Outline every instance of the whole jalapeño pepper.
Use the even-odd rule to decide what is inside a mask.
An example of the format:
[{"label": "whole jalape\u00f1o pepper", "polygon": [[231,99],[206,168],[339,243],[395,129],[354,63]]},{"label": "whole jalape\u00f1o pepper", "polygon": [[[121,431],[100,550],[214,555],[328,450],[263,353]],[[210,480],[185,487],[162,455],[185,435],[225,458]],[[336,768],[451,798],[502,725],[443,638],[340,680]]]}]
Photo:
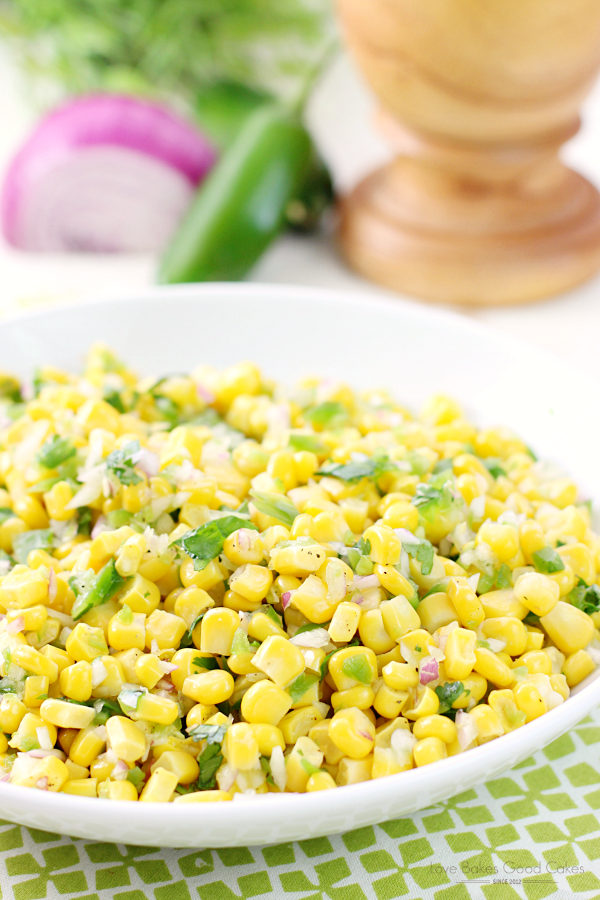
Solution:
[{"label": "whole jalape\u00f1o pepper", "polygon": [[259,109],[248,118],[231,145],[223,154],[200,188],[189,210],[167,249],[159,269],[159,282],[164,283],[235,280],[243,278],[271,242],[284,227],[289,203],[296,198],[314,163],[311,137],[296,116],[270,104]]}]

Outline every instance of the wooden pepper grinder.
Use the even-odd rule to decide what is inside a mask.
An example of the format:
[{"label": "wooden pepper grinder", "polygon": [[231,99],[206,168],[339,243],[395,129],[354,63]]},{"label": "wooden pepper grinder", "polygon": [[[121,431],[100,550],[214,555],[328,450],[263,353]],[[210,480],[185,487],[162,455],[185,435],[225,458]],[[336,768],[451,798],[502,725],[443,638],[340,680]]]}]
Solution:
[{"label": "wooden pepper grinder", "polygon": [[386,286],[433,301],[473,304],[511,304],[543,298],[568,289],[590,277],[600,266],[600,195],[594,186],[559,161],[560,148],[579,128],[578,110],[600,67],[600,0],[336,0],[349,47],[380,102],[379,122],[398,153],[394,160],[365,179],[341,204],[340,243],[350,264],[363,275]]}]

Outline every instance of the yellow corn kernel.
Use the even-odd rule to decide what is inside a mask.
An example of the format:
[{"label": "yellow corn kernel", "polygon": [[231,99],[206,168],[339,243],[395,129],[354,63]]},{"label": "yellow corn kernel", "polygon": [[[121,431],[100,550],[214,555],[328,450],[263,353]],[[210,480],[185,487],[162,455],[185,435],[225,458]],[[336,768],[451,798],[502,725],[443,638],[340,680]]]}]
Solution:
[{"label": "yellow corn kernel", "polygon": [[550,612],[540,617],[540,624],[558,649],[567,656],[587,646],[593,638],[594,632],[593,622],[589,615],[568,603],[559,600]]},{"label": "yellow corn kernel", "polygon": [[95,716],[95,712],[93,708],[71,703],[58,699],[46,699],[41,705],[40,714],[44,721],[61,728],[68,728],[83,729],[90,725]]},{"label": "yellow corn kernel", "polygon": [[223,744],[223,750],[229,764],[234,768],[242,771],[250,769],[256,764],[259,758],[259,748],[256,736],[250,724],[246,723],[238,723],[230,726],[227,730]]},{"label": "yellow corn kernel", "polygon": [[215,602],[206,591],[195,587],[190,587],[182,590],[178,595],[173,606],[172,612],[184,620],[189,629],[193,624],[204,611],[214,607]]},{"label": "yellow corn kernel", "polygon": [[218,669],[188,676],[183,683],[182,693],[194,700],[205,705],[216,705],[227,700],[232,696],[234,689],[234,680],[231,673]]},{"label": "yellow corn kernel", "polygon": [[178,778],[175,773],[164,768],[158,768],[153,773],[148,780],[142,792],[139,797],[139,802],[170,802],[178,782]]},{"label": "yellow corn kernel", "polygon": [[271,757],[270,756],[274,747],[280,747],[283,751],[285,748],[285,742],[280,729],[276,726],[264,723],[250,723],[256,738],[261,756]]},{"label": "yellow corn kernel", "polygon": [[489,649],[475,646],[475,651],[476,661],[473,668],[478,673],[491,682],[496,686],[503,687],[508,687],[514,682],[514,676],[511,668]]},{"label": "yellow corn kernel", "polygon": [[375,779],[402,772],[412,767],[412,752],[411,757],[410,764],[401,764],[398,760],[396,753],[391,747],[387,748],[376,746],[374,750],[371,777]]},{"label": "yellow corn kernel", "polygon": [[146,540],[144,536],[136,534],[127,539],[120,549],[115,562],[116,571],[123,577],[130,577],[136,574],[143,555],[146,550]]},{"label": "yellow corn kernel", "polygon": [[192,560],[186,560],[181,564],[179,572],[181,583],[186,587],[195,586],[208,591],[224,580],[224,575],[216,560],[213,560],[200,571],[196,571]]},{"label": "yellow corn kernel", "polygon": [[80,621],[93,628],[101,629],[106,640],[108,632],[108,626],[111,618],[119,612],[121,608],[115,600],[111,599],[106,602],[92,608],[86,613],[82,617]]},{"label": "yellow corn kernel", "polygon": [[570,690],[567,684],[565,674],[554,674],[550,676],[550,684],[553,690],[557,692],[565,700],[570,696]]},{"label": "yellow corn kernel", "polygon": [[186,726],[188,729],[200,724],[204,724],[218,712],[217,708],[213,706],[205,706],[201,704],[197,704],[188,711],[186,718]]},{"label": "yellow corn kernel", "polygon": [[264,613],[258,613],[253,615],[248,628],[248,634],[249,638],[263,642],[270,636],[279,635],[285,639],[289,639],[288,634],[272,620],[269,616]]},{"label": "yellow corn kernel", "polygon": [[259,534],[256,530],[248,528],[243,528],[232,533],[225,539],[223,547],[223,552],[232,563],[238,566],[250,563],[257,564],[261,562],[264,556],[264,546]]},{"label": "yellow corn kernel", "polygon": [[13,569],[11,573],[3,578],[0,587],[0,605],[5,609],[22,609],[40,604],[48,605],[48,581],[39,570],[26,570],[17,572]]},{"label": "yellow corn kernel", "polygon": [[528,519],[519,526],[519,536],[520,544],[527,565],[534,565],[533,553],[538,552],[547,546],[547,542],[541,525],[536,520]]},{"label": "yellow corn kernel", "polygon": [[173,649],[178,647],[181,640],[187,629],[187,624],[183,619],[176,615],[157,609],[150,615],[146,621],[146,630],[145,635],[146,647],[149,651],[154,641],[161,650]]},{"label": "yellow corn kernel", "polygon": [[323,715],[315,706],[306,706],[288,713],[279,721],[278,726],[287,745],[293,745],[299,737],[306,736],[313,727],[318,722],[324,719]]},{"label": "yellow corn kernel", "polygon": [[[380,610],[384,628],[387,633],[394,642],[398,642],[409,632],[419,629],[421,625],[421,621],[417,612],[406,597],[399,595],[381,603]],[[383,650],[379,652],[387,652]]]},{"label": "yellow corn kernel", "polygon": [[485,619],[485,614],[480,600],[465,579],[460,579],[456,577],[451,577],[448,582],[447,591],[448,596],[456,611],[458,620],[463,627],[470,629],[474,629]]},{"label": "yellow corn kernel", "polygon": [[523,620],[528,614],[529,610],[516,597],[513,589],[502,589],[504,590],[491,591],[479,597],[486,619],[501,617],[513,617]]},{"label": "yellow corn kernel", "polygon": [[519,534],[516,528],[510,525],[504,525],[492,522],[484,522],[479,529],[476,540],[476,544],[485,543],[489,545],[501,563],[505,563],[512,559],[517,553],[519,549]]},{"label": "yellow corn kernel", "polygon": [[30,708],[39,708],[48,695],[49,684],[49,680],[47,676],[38,676],[30,676],[25,679],[25,688],[23,698],[25,705]]},{"label": "yellow corn kernel", "polygon": [[[302,513],[295,518],[290,531],[290,536],[291,540],[295,541],[300,538],[313,538],[314,522],[312,516]],[[271,553],[271,560],[273,551],[277,555],[279,551],[287,548],[279,548],[275,547]],[[312,542],[310,541],[300,542],[299,547]],[[281,563],[285,566],[285,555]],[[294,564],[292,559],[292,565]]]},{"label": "yellow corn kernel", "polygon": [[401,546],[400,540],[391,527],[386,524],[380,524],[372,526],[365,531],[363,535],[364,540],[370,542],[371,548],[370,556],[374,563],[386,566],[397,564],[400,560]]},{"label": "yellow corn kernel", "polygon": [[528,625],[527,627],[527,644],[526,642],[525,652],[535,651],[539,650],[543,647],[545,635],[542,631],[534,627]]},{"label": "yellow corn kernel", "polygon": [[133,613],[128,606],[123,606],[121,610],[109,620],[107,632],[107,642],[110,647],[119,651],[132,649],[145,650],[145,630],[146,616],[141,613]]},{"label": "yellow corn kernel", "polygon": [[75,627],[69,635],[65,643],[66,652],[76,661],[85,661],[90,663],[96,658],[108,654],[108,649],[102,629],[90,626],[80,621]]},{"label": "yellow corn kernel", "polygon": [[338,772],[336,779],[337,786],[341,786],[363,782],[372,779],[373,759],[373,754],[371,754],[361,759],[356,759],[348,757],[344,757],[340,760]]},{"label": "yellow corn kernel", "polygon": [[452,709],[463,709],[482,699],[488,691],[488,682],[482,675],[473,672],[461,680],[465,689],[452,705]]},{"label": "yellow corn kernel", "polygon": [[0,547],[4,552],[11,553],[13,549],[13,541],[16,536],[29,530],[25,521],[17,516],[13,516],[5,520],[0,526]]},{"label": "yellow corn kernel", "polygon": [[27,672],[35,675],[48,676],[50,685],[58,679],[58,666],[50,659],[31,646],[27,645],[19,645],[12,650],[12,661],[15,665],[19,666]]},{"label": "yellow corn kernel", "polygon": [[446,758],[447,754],[446,744],[439,737],[429,736],[417,742],[413,749],[414,764],[418,767],[430,764]]},{"label": "yellow corn kernel", "polygon": [[158,768],[163,768],[173,773],[177,776],[178,784],[182,784],[186,785],[192,783],[198,778],[199,772],[199,765],[191,754],[183,751],[173,750],[168,750],[160,755],[158,759],[152,766],[151,771],[154,772]]},{"label": "yellow corn kernel", "polygon": [[377,575],[382,586],[394,596],[401,595],[410,600],[415,594],[414,586],[393,566],[386,566],[376,565],[373,572]]},{"label": "yellow corn kernel", "polygon": [[[305,544],[301,536],[292,546],[275,546],[270,553],[270,566],[281,575],[288,575],[304,577],[319,570],[327,558],[326,551],[309,537]],[[310,516],[306,518],[312,522]]]},{"label": "yellow corn kernel", "polygon": [[[143,734],[130,719],[123,716],[112,716],[107,720],[106,727],[109,745],[116,754],[118,758],[128,763],[133,763],[141,757],[145,750],[145,739]],[[71,751],[70,755],[73,761],[78,762]]]},{"label": "yellow corn kernel", "polygon": [[238,568],[231,576],[229,582],[231,589],[253,603],[256,603],[265,598],[273,582],[273,576],[270,570],[262,566],[251,564],[245,564]]},{"label": "yellow corn kernel", "polygon": [[45,729],[48,733],[43,735],[49,740],[53,747],[56,744],[57,736],[56,728],[50,723],[44,720],[39,716],[29,712],[20,720],[18,728],[12,735],[8,745],[22,752],[40,748],[41,729]]},{"label": "yellow corn kernel", "polygon": [[498,716],[502,725],[503,732],[507,733],[525,724],[526,720],[525,714],[517,708],[513,691],[505,689],[490,692],[488,699],[488,704]]},{"label": "yellow corn kernel", "polygon": [[570,567],[576,577],[584,580],[586,584],[590,584],[594,582],[596,578],[596,569],[591,551],[584,543],[572,543],[558,548],[558,552],[564,563]]},{"label": "yellow corn kernel", "polygon": [[133,514],[140,512],[143,507],[147,504],[151,496],[145,475],[141,475],[142,480],[138,484],[122,485],[121,490],[121,501],[123,509]]},{"label": "yellow corn kernel", "polygon": [[48,516],[43,506],[39,500],[32,495],[20,494],[14,498],[13,508],[16,515],[25,522],[29,529],[44,529],[49,527],[49,521]]},{"label": "yellow corn kernel", "polygon": [[[362,644],[377,654],[388,652],[395,646],[396,640],[389,633],[384,624],[383,608],[368,610],[361,614],[359,624],[359,633]],[[387,616],[393,623],[393,630],[399,627],[397,623],[398,617],[395,607],[391,607]],[[391,600],[385,602],[391,605]]]},{"label": "yellow corn kernel", "polygon": [[0,729],[7,734],[11,734],[17,730],[22,720],[28,711],[27,706],[19,699],[15,695],[5,694],[0,701]]},{"label": "yellow corn kernel", "polygon": [[200,648],[202,652],[226,656],[231,656],[231,647],[234,635],[239,627],[240,621],[239,617],[233,610],[222,608],[208,609],[201,622],[201,631]]},{"label": "yellow corn kernel", "polygon": [[93,540],[89,546],[91,566],[97,571],[104,566],[118,550],[126,540],[136,534],[128,525],[115,530],[102,532],[98,537]]},{"label": "yellow corn kernel", "polygon": [[455,724],[452,720],[445,716],[439,715],[433,715],[418,719],[413,726],[413,735],[420,741],[429,737],[437,737],[446,744],[452,743],[457,738],[457,729]]},{"label": "yellow corn kernel", "polygon": [[521,620],[515,617],[510,617],[498,617],[485,620],[482,625],[482,631],[486,638],[504,641],[506,645],[505,650],[511,657],[521,655],[525,650],[527,639],[527,631]]},{"label": "yellow corn kernel", "polygon": [[560,594],[559,586],[547,576],[536,572],[524,572],[517,580],[514,586],[514,594],[520,602],[536,615],[540,616],[545,615],[551,611],[559,600]]},{"label": "yellow corn kernel", "polygon": [[297,609],[310,621],[318,624],[322,624],[331,620],[337,606],[343,597],[333,599],[330,595],[327,585],[320,577],[310,574],[303,582],[291,595],[291,604]]},{"label": "yellow corn kernel", "polygon": [[41,650],[42,655],[47,656],[52,661],[56,663],[60,673],[68,666],[73,664],[74,660],[66,651],[51,645],[46,645]]},{"label": "yellow corn kernel", "polygon": [[161,725],[170,725],[178,718],[179,712],[179,708],[177,702],[171,698],[147,693],[139,697],[135,712],[137,718]]},{"label": "yellow corn kernel", "polygon": [[159,658],[153,654],[144,653],[138,657],[135,663],[134,668],[137,681],[151,691],[164,676],[164,672]]},{"label": "yellow corn kernel", "polygon": [[323,751],[307,736],[299,736],[291,752],[286,758],[286,771],[287,777],[286,790],[296,792],[305,792],[310,776],[318,772],[323,761]]},{"label": "yellow corn kernel", "polygon": [[63,787],[61,792],[78,796],[91,797],[97,797],[97,779],[93,778],[83,778],[81,779],[69,779]]},{"label": "yellow corn kernel", "polygon": [[329,732],[329,736],[335,746],[347,756],[353,759],[361,759],[372,753],[374,747],[375,733],[374,725],[364,712],[358,709],[342,709],[335,713],[331,721]]},{"label": "yellow corn kernel", "polygon": [[472,709],[470,715],[477,725],[478,731],[477,742],[479,746],[504,734],[504,730],[501,719],[497,712],[487,704],[479,704]]},{"label": "yellow corn kernel", "polygon": [[232,590],[227,590],[224,595],[223,606],[236,612],[244,611],[245,612],[253,612],[259,609],[262,601],[250,601],[241,595]]},{"label": "yellow corn kernel", "polygon": [[64,668],[60,674],[59,679],[60,689],[65,696],[69,698],[80,702],[84,702],[90,699],[92,694],[92,669],[90,664],[86,661],[80,661]]},{"label": "yellow corn kernel", "polygon": [[369,709],[373,704],[375,697],[375,693],[371,687],[364,685],[357,686],[345,691],[334,692],[331,696],[330,701],[334,710],[343,709],[354,707],[363,710]]},{"label": "yellow corn kernel", "polygon": [[114,654],[114,659],[120,663],[126,682],[132,684],[138,684],[139,680],[135,673],[135,666],[138,659],[143,655],[141,650],[131,649],[130,650],[120,651]]},{"label": "yellow corn kernel", "polygon": [[523,680],[514,687],[513,692],[518,709],[525,713],[527,723],[532,721],[547,712],[547,706],[537,687],[533,684]]},{"label": "yellow corn kernel", "polygon": [[103,750],[105,746],[105,739],[101,736],[103,732],[91,726],[80,731],[73,740],[68,753],[70,759],[76,764],[88,768],[93,761]]},{"label": "yellow corn kernel", "polygon": [[47,644],[57,639],[62,629],[62,625],[60,621],[54,617],[49,616],[39,630],[33,631],[26,631],[25,635],[28,644],[38,650],[40,650]]},{"label": "yellow corn kernel", "polygon": [[105,758],[95,759],[90,765],[90,776],[96,780],[99,785],[109,779],[114,767],[114,763],[110,762]]},{"label": "yellow corn kernel", "polygon": [[432,634],[439,629],[457,620],[457,615],[456,610],[447,593],[441,591],[429,595],[421,600],[417,608],[418,616],[420,620],[420,626],[424,628]]},{"label": "yellow corn kernel", "polygon": [[[178,667],[171,672],[171,679],[177,690],[181,691],[185,680],[189,675],[206,672],[207,668],[197,664],[193,661],[200,659],[213,659],[209,654],[203,653],[192,647],[179,649],[171,659],[171,663]],[[149,654],[144,655],[149,656]]]},{"label": "yellow corn kernel", "polygon": [[304,658],[299,648],[280,636],[270,636],[264,642],[254,656],[253,663],[258,669],[266,674],[279,687],[284,688],[299,676],[304,669]]},{"label": "yellow corn kernel", "polygon": [[276,726],[290,709],[292,705],[291,697],[282,689],[268,680],[262,680],[251,686],[242,697],[241,706],[241,712],[244,719],[250,723],[261,723]]},{"label": "yellow corn kernel", "polygon": [[436,693],[430,687],[425,687],[421,693],[417,695],[417,701],[412,709],[404,710],[403,713],[405,717],[412,720],[416,720],[425,716],[437,714],[439,707],[439,699]]},{"label": "yellow corn kernel", "polygon": [[552,674],[552,663],[550,658],[546,652],[540,651],[528,651],[513,662],[513,667],[521,666],[525,666],[530,674]]},{"label": "yellow corn kernel", "polygon": [[138,801],[138,796],[137,790],[133,784],[126,780],[112,780],[109,778],[98,784],[97,792],[99,797],[103,799],[126,801]]},{"label": "yellow corn kernel", "polygon": [[123,606],[126,605],[135,613],[150,616],[158,607],[160,600],[160,591],[154,583],[145,578],[138,572],[128,584],[125,591],[120,594],[119,601]]},{"label": "yellow corn kernel", "polygon": [[337,787],[336,783],[332,776],[327,772],[323,770],[319,770],[318,772],[312,774],[309,778],[306,784],[305,792],[311,792],[331,789]]},{"label": "yellow corn kernel", "polygon": [[449,633],[446,644],[444,666],[449,679],[463,681],[472,671],[477,660],[475,652],[476,634],[463,628],[456,628]]},{"label": "yellow corn kernel", "polygon": [[407,691],[415,687],[419,684],[419,673],[414,667],[406,663],[392,661],[382,668],[382,674],[385,684],[396,691]]},{"label": "yellow corn kernel", "polygon": [[377,679],[377,661],[375,653],[369,647],[346,647],[331,656],[328,663],[330,675],[338,691],[345,691],[362,684],[371,684]]},{"label": "yellow corn kernel", "polygon": [[35,606],[23,609],[7,609],[7,620],[9,623],[22,618],[22,629],[26,632],[33,631],[37,632],[42,629],[48,617],[48,609],[44,606],[40,604]]},{"label": "yellow corn kernel", "polygon": [[59,521],[66,521],[72,518],[76,514],[76,509],[69,509],[68,505],[73,498],[74,494],[72,489],[68,482],[64,481],[60,481],[53,486],[48,492],[44,493],[43,498],[47,513],[51,519]]},{"label": "yellow corn kernel", "polygon": [[[42,786],[39,782],[43,782],[43,789],[54,792],[61,791],[69,779],[69,773],[67,768],[61,760],[54,756],[48,756],[38,761],[29,774],[27,782],[28,786]],[[14,784],[24,783],[18,780]]]},{"label": "yellow corn kernel", "polygon": [[584,650],[579,650],[567,657],[563,666],[563,673],[566,678],[567,683],[570,689],[577,685],[593,671],[595,670],[596,666],[589,653]]},{"label": "yellow corn kernel", "polygon": [[120,663],[114,656],[106,656],[99,658],[103,666],[106,673],[100,683],[91,689],[93,698],[103,698],[105,699],[117,696],[125,682],[125,676]]},{"label": "yellow corn kernel", "polygon": [[399,645],[396,645],[392,650],[384,654],[377,655],[378,674],[381,676],[383,668],[391,662],[402,662],[403,658],[401,654],[401,649]]},{"label": "yellow corn kernel", "polygon": [[401,714],[403,709],[409,700],[410,694],[406,691],[397,691],[389,687],[386,683],[382,683],[376,692],[374,701],[372,705],[378,714],[382,717],[392,719]]},{"label": "yellow corn kernel", "polygon": [[417,508],[407,501],[396,501],[387,507],[383,515],[383,523],[393,529],[400,528],[405,528],[412,532],[418,526],[419,520],[419,516]]}]

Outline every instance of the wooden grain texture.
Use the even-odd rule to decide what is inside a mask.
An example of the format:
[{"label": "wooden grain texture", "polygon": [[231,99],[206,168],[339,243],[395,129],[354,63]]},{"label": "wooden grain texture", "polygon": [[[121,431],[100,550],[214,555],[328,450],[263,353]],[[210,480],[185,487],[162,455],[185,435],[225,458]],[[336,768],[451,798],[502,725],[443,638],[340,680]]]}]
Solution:
[{"label": "wooden grain texture", "polygon": [[366,276],[385,285],[432,300],[462,303],[515,303],[547,297],[583,281],[600,267],[600,195],[591,184],[559,161],[560,146],[578,130],[580,104],[600,69],[600,0],[368,0],[336,0],[349,47],[383,108],[378,123],[398,153],[393,162],[364,180],[340,205],[340,243],[350,263]]}]

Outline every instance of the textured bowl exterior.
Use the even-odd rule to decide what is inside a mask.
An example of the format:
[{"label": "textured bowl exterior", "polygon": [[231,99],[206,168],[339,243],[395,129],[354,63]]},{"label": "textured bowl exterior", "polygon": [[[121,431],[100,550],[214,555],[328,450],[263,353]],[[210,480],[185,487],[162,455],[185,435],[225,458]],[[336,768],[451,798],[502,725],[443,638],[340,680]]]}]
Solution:
[{"label": "textured bowl exterior", "polygon": [[[525,343],[488,330],[463,317],[402,302],[316,289],[236,284],[155,289],[120,299],[95,301],[73,307],[24,316],[0,323],[2,367],[28,377],[39,363],[47,363],[77,371],[87,348],[95,339],[105,341],[143,374],[182,372],[203,361],[222,366],[244,359],[254,359],[268,375],[288,383],[310,372],[349,382],[354,387],[387,387],[406,405],[416,409],[430,393],[445,391],[457,397],[478,424],[504,424],[513,427],[544,457],[563,465],[590,496],[600,497],[600,475],[594,450],[600,434],[591,413],[593,389],[586,377],[560,360]],[[232,802],[206,806],[163,804],[149,809],[138,803],[111,802],[44,792],[0,784],[0,817],[35,828],[96,840],[161,847],[203,847],[248,846],[309,838],[345,831],[412,813],[496,776],[563,734],[600,703],[600,681],[592,674],[575,691],[566,703],[520,729],[480,747],[423,768],[329,792],[259,796]]]}]

